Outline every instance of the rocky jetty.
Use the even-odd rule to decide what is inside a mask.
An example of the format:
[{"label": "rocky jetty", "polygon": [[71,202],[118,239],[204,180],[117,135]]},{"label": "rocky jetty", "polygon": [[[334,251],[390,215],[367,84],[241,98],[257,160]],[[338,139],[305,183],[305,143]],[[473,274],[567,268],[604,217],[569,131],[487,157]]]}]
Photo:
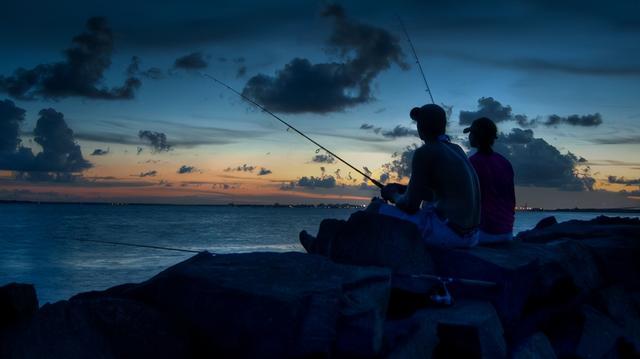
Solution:
[{"label": "rocky jetty", "polygon": [[[296,253],[256,253],[217,255],[204,252],[167,269],[142,283],[120,285],[104,291],[81,293],[65,301],[39,307],[33,286],[13,283],[0,288],[0,358],[106,358],[255,357],[278,358],[292,357],[465,358],[610,358],[638,357],[640,345],[640,220],[600,217],[591,221],[571,221],[560,223],[547,218],[534,229],[520,233],[512,243],[462,250],[424,248],[413,225],[367,212],[356,212],[348,221],[324,220],[311,250],[314,254]],[[455,302],[450,306],[436,305],[429,298],[430,290],[444,279]]]}]

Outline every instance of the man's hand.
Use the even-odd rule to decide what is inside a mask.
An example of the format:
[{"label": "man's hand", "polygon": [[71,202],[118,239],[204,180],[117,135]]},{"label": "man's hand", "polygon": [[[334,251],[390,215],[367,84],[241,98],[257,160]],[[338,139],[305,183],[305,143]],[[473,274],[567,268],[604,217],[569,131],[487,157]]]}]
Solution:
[{"label": "man's hand", "polygon": [[391,183],[386,185],[382,188],[381,193],[382,198],[392,203],[396,203],[398,196],[399,196],[405,193],[407,186],[396,183]]}]

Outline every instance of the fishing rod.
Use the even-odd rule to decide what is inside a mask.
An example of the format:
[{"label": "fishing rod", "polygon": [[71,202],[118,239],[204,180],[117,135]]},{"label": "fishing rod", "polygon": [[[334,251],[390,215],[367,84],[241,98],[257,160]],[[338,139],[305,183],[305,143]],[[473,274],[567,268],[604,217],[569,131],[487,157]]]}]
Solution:
[{"label": "fishing rod", "polygon": [[401,27],[404,34],[410,46],[410,48],[414,57],[426,87],[426,91],[429,95],[432,104],[435,104],[435,102],[424,72],[414,47],[413,43],[405,26],[400,16],[396,15]]},{"label": "fishing rod", "polygon": [[239,92],[216,78],[208,74],[204,74],[202,75],[218,83],[242,98],[273,117],[285,125],[289,129],[294,131],[320,148],[333,157],[337,159],[369,180],[378,187],[382,189],[384,185],[363,172],[320,144],[279,117],[269,110],[252,99]]},{"label": "fishing rod", "polygon": [[100,240],[82,239],[72,238],[72,240],[83,242],[89,242],[105,244],[117,245],[134,247],[145,248],[155,249],[162,250],[175,251],[193,253],[200,253],[200,251],[185,249],[180,248],[168,247],[149,245],[135,244],[122,242],[106,241]]}]

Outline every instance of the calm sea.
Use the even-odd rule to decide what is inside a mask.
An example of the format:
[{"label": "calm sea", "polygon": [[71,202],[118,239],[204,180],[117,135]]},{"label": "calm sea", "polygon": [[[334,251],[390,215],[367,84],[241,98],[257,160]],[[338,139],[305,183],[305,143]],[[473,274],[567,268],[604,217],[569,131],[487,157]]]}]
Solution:
[{"label": "calm sea", "polygon": [[[304,229],[315,235],[322,218],[347,219],[356,209],[230,207],[184,206],[140,206],[0,204],[0,285],[15,281],[35,284],[41,304],[66,299],[78,292],[104,289],[121,283],[142,281],[171,265],[186,259],[193,254],[76,241],[72,239],[85,239],[111,241],[209,251],[219,253],[259,251],[303,251],[298,242],[298,233]],[[531,228],[544,216],[555,215],[559,221],[574,219],[588,219],[596,217],[600,213],[519,212],[516,217],[516,232]],[[637,214],[620,214],[624,216],[640,216]]]}]

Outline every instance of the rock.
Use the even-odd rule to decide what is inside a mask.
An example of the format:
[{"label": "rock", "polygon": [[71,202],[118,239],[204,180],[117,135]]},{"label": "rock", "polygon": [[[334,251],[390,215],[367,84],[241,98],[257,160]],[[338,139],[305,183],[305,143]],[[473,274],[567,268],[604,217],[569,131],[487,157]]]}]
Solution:
[{"label": "rock", "polygon": [[518,233],[516,239],[528,242],[545,243],[551,241],[568,238],[573,239],[603,238],[612,237],[640,238],[640,219],[601,216],[589,221],[577,220],[571,220],[546,227],[538,229],[536,228]]},{"label": "rock", "polygon": [[583,239],[579,242],[587,247],[594,255],[604,278],[607,283],[613,284],[640,285],[640,261],[637,260],[640,258],[640,237],[608,237],[604,238]]},{"label": "rock", "polygon": [[[388,269],[346,266],[334,263],[323,257],[298,253],[259,253],[215,255],[204,252],[167,269],[149,280],[138,285],[117,288],[107,293],[138,301],[163,313],[176,322],[182,323],[196,340],[192,343],[196,351],[208,357],[231,355],[235,357],[282,357],[338,354],[348,356],[373,356],[380,350],[390,284],[390,273]],[[100,293],[91,293],[93,298]]]},{"label": "rock", "polygon": [[433,273],[433,267],[431,257],[415,225],[411,223],[394,218],[364,211],[360,211],[351,215],[348,221],[323,221],[319,230],[316,247],[319,254],[327,255],[334,262],[354,265],[375,266],[387,267],[398,273]]},{"label": "rock", "polygon": [[0,357],[13,358],[174,358],[193,356],[188,351],[183,337],[172,329],[172,325],[156,311],[130,300],[109,298],[87,300],[63,301],[43,306],[26,326],[12,333],[9,341]]},{"label": "rock", "polygon": [[549,227],[558,223],[555,217],[556,216],[548,216],[539,221],[534,228],[534,230],[538,230]]},{"label": "rock", "polygon": [[[488,281],[498,284],[497,290],[493,290],[494,296],[491,300],[503,321],[508,325],[519,317],[532,289],[536,276],[539,260],[536,252],[530,250],[529,246],[513,241],[502,246],[490,247],[477,247],[470,249],[432,249],[432,256],[438,274],[442,276]],[[476,290],[462,291],[457,295],[474,298],[483,293]],[[484,294],[480,297],[484,299]]]},{"label": "rock", "polygon": [[582,332],[575,351],[576,355],[582,358],[601,358],[608,354],[616,351],[620,338],[624,335],[623,330],[604,314],[589,306],[583,306],[584,323],[582,328]]},{"label": "rock", "polygon": [[611,318],[617,325],[621,327],[628,342],[640,351],[640,307],[635,302],[632,294],[629,289],[618,285],[598,291],[594,296],[594,307]]},{"label": "rock", "polygon": [[512,354],[512,359],[555,359],[556,357],[555,353],[547,337],[542,333],[537,333],[528,338],[515,349]]},{"label": "rock", "polygon": [[0,287],[0,331],[16,324],[22,321],[28,320],[38,309],[38,301],[35,289],[33,285],[29,284],[11,283]]},{"label": "rock", "polygon": [[490,303],[482,301],[460,300],[452,307],[423,309],[414,314],[410,319],[388,325],[386,334],[389,340],[386,358],[452,358],[456,357],[475,358],[506,358],[506,345],[504,340],[502,327],[495,310]]}]

